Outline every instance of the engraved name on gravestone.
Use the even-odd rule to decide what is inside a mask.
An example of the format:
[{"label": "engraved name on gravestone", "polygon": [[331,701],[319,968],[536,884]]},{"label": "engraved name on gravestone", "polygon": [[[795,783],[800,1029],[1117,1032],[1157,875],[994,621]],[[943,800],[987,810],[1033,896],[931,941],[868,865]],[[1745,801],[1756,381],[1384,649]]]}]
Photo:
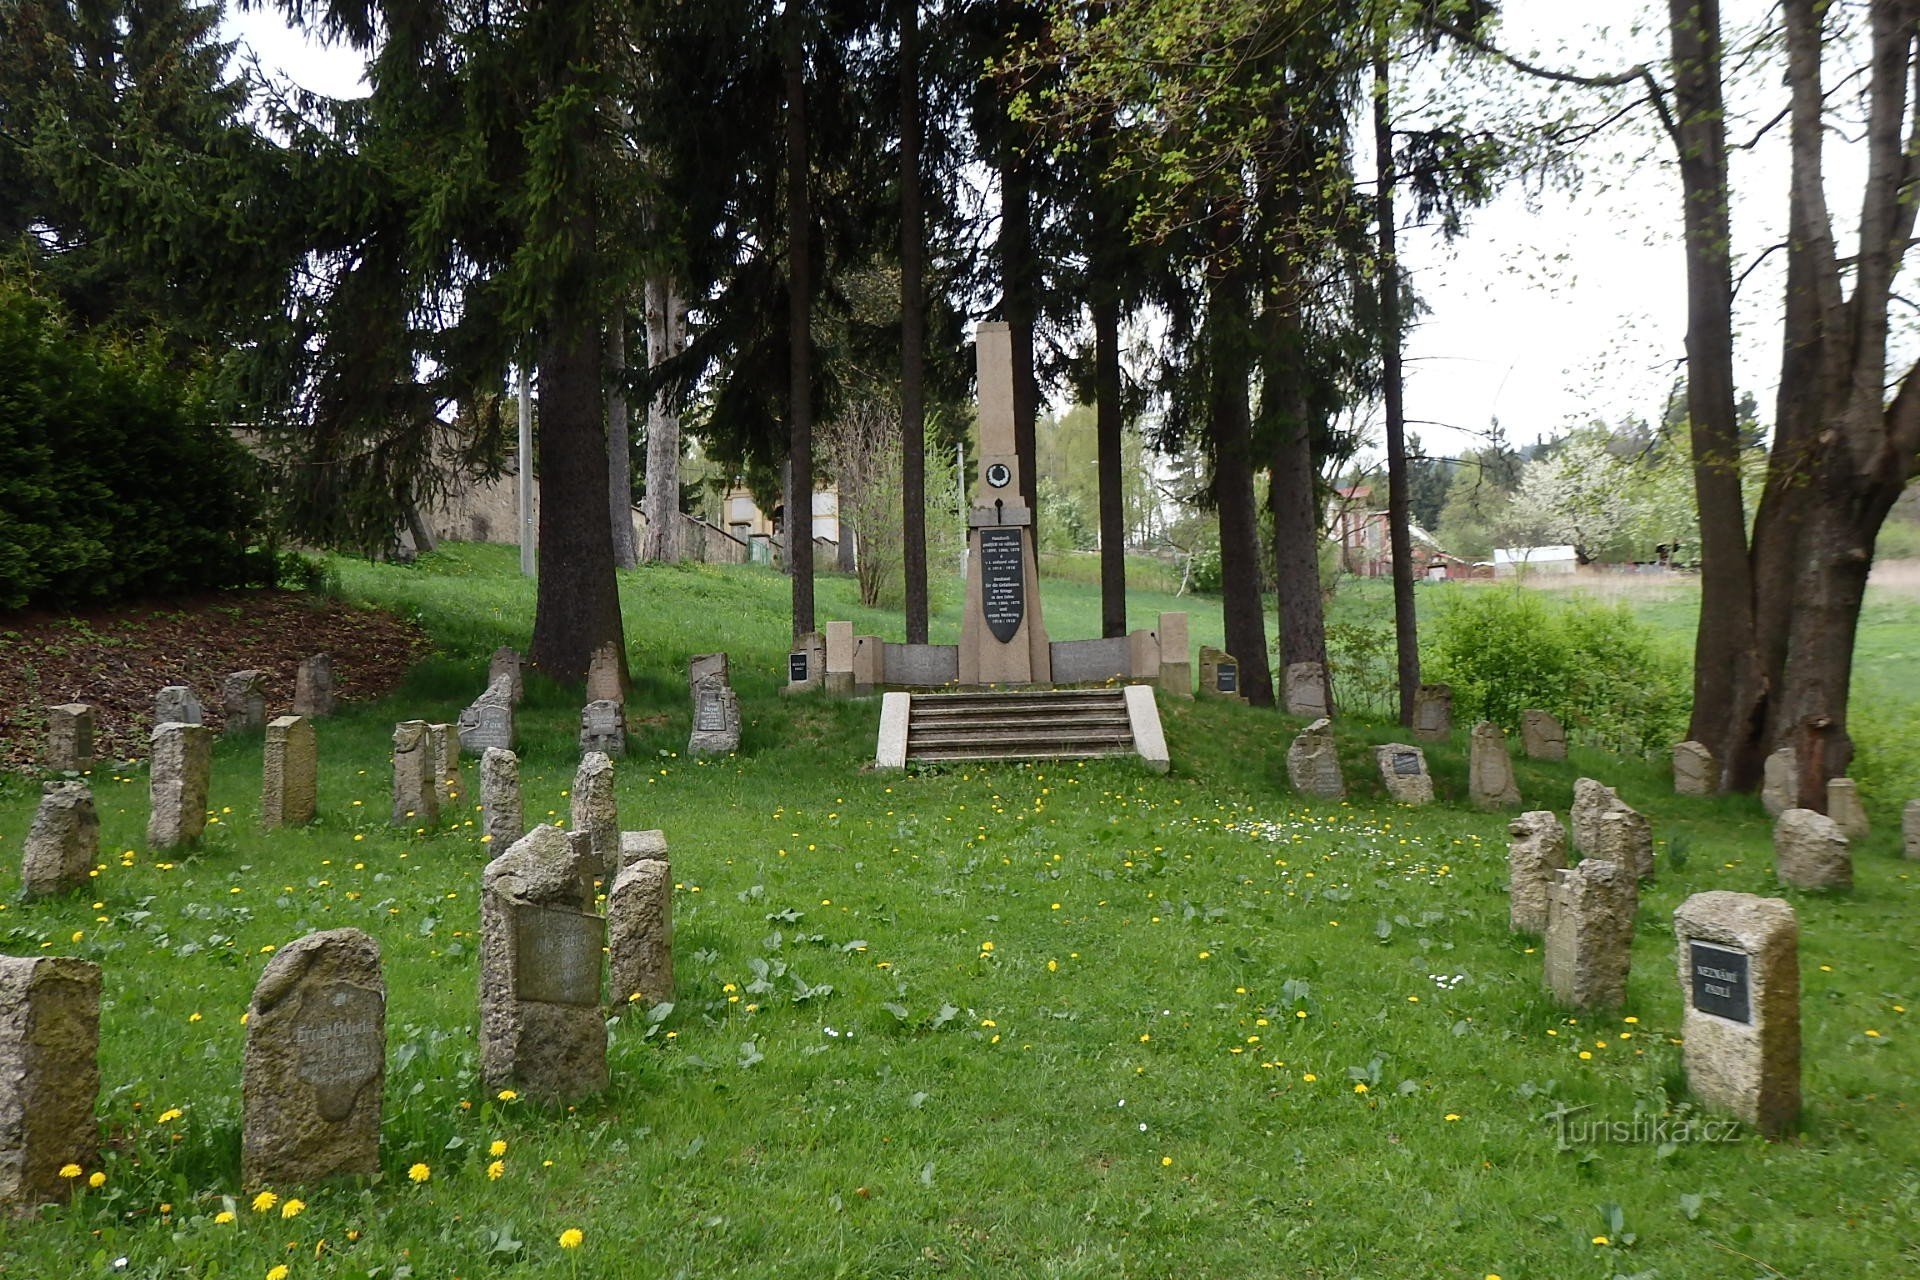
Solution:
[{"label": "engraved name on gravestone", "polygon": [[1749,1023],[1751,1019],[1747,954],[1695,940],[1689,940],[1694,1008],[1742,1023]]},{"label": "engraved name on gravestone", "polygon": [[789,668],[789,682],[797,684],[806,682],[809,676],[808,654],[804,651],[791,651],[788,656]]},{"label": "engraved name on gravestone", "polygon": [[603,917],[553,907],[522,903],[514,905],[515,997],[521,1000],[592,1007],[599,1004],[601,960],[605,939],[605,923]]},{"label": "engraved name on gravestone", "polygon": [[1020,527],[983,528],[979,535],[979,548],[982,615],[994,637],[1002,643],[1009,643],[1018,631],[1024,616],[1025,599],[1023,537]]},{"label": "engraved name on gravestone", "polygon": [[346,982],[332,982],[305,994],[292,1028],[297,1058],[297,1078],[314,1089],[316,1109],[323,1120],[336,1123],[350,1115],[361,1089],[380,1072],[385,1055],[384,1000],[378,991]]},{"label": "engraved name on gravestone", "polygon": [[727,726],[726,708],[723,702],[715,697],[701,699],[696,705],[695,729],[699,732],[716,732],[725,730]]}]

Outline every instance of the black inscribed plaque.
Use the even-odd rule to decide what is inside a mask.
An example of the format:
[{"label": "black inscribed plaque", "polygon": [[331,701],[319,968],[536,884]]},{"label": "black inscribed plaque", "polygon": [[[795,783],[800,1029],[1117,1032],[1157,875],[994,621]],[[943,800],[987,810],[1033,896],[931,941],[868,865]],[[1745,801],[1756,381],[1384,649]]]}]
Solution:
[{"label": "black inscribed plaque", "polygon": [[1693,1005],[1696,1009],[1742,1023],[1751,1023],[1749,971],[1749,956],[1745,953],[1690,939],[1690,967]]},{"label": "black inscribed plaque", "polygon": [[789,653],[789,677],[790,683],[804,683],[809,677],[809,660],[807,651],[794,651]]},{"label": "black inscribed plaque", "polygon": [[1238,687],[1238,668],[1237,663],[1220,663],[1216,669],[1216,685],[1217,691],[1223,694],[1230,694],[1237,693]]},{"label": "black inscribed plaque", "polygon": [[1018,527],[981,529],[979,551],[982,612],[991,633],[1002,643],[1009,643],[1019,630],[1024,616],[1024,566],[1022,529]]},{"label": "black inscribed plaque", "polygon": [[1413,752],[1394,752],[1392,759],[1393,772],[1397,776],[1419,776],[1423,771],[1420,755]]}]

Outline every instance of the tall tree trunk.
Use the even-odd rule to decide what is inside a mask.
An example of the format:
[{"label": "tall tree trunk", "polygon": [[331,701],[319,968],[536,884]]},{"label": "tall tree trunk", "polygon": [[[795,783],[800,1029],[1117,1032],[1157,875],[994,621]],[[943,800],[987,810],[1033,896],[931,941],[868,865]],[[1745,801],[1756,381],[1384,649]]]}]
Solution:
[{"label": "tall tree trunk", "polygon": [[1109,638],[1127,635],[1125,499],[1122,472],[1123,435],[1122,384],[1119,351],[1119,302],[1113,290],[1097,288],[1092,308],[1095,347],[1094,382],[1096,405],[1097,464],[1102,615],[1102,635]]},{"label": "tall tree trunk", "polygon": [[[1254,706],[1273,706],[1274,694],[1265,636],[1256,498],[1254,494],[1249,393],[1250,368],[1248,334],[1251,320],[1244,266],[1236,264],[1218,268],[1209,291],[1207,325],[1209,419],[1214,447],[1215,486],[1221,549],[1223,630],[1227,650],[1238,660],[1242,692]],[[1228,243],[1224,255],[1238,254],[1238,248]]]},{"label": "tall tree trunk", "polygon": [[[1701,604],[1695,644],[1694,692],[1688,737],[1708,745],[1722,762],[1740,755],[1738,726],[1751,720],[1761,662],[1754,627],[1754,593],[1741,483],[1741,455],[1732,367],[1732,293],[1730,209],[1722,82],[1721,30],[1718,0],[1669,0],[1673,60],[1676,139],[1682,180],[1688,301],[1687,358],[1687,405],[1701,543]],[[1730,784],[1744,771],[1736,766],[1725,771],[1722,784]]]},{"label": "tall tree trunk", "polygon": [[1278,602],[1281,666],[1307,662],[1327,664],[1323,601],[1319,576],[1319,549],[1322,542],[1309,410],[1295,380],[1270,369],[1264,383],[1263,406],[1272,405],[1274,446],[1270,464],[1269,507],[1273,524],[1275,580]]},{"label": "tall tree trunk", "polygon": [[801,26],[805,8],[795,0],[789,0],[785,34],[784,67],[787,103],[786,142],[788,213],[790,378],[787,530],[789,571],[792,576],[792,624],[795,637],[815,630],[814,567],[811,508],[813,491],[812,438],[811,302],[812,278],[811,247],[812,217],[809,193],[808,131],[805,110],[805,63]]},{"label": "tall tree trunk", "polygon": [[[681,425],[669,394],[663,389],[656,391],[649,401],[643,506],[645,532],[640,555],[647,562],[676,562],[683,557],[679,504],[680,495]],[[657,276],[646,281],[646,314],[649,366],[657,366],[678,353],[684,345],[684,307],[672,282],[666,276]]]},{"label": "tall tree trunk", "polygon": [[626,367],[626,312],[624,306],[618,306],[608,316],[606,335],[606,423],[610,530],[615,568],[633,568],[639,561],[632,520],[631,445],[627,398],[624,383]]},{"label": "tall tree trunk", "polygon": [[901,326],[902,350],[901,409],[903,573],[905,600],[905,638],[908,643],[927,643],[929,606],[926,546],[925,452],[925,253],[922,199],[918,0],[900,0],[899,86],[901,119]]},{"label": "tall tree trunk", "polygon": [[1400,722],[1411,726],[1420,673],[1416,607],[1415,603],[1404,426],[1400,273],[1397,256],[1394,196],[1395,171],[1389,97],[1390,81],[1384,34],[1378,37],[1373,63],[1374,79],[1373,115],[1377,172],[1376,209],[1379,245],[1378,279],[1389,500],[1389,539],[1392,563]]}]

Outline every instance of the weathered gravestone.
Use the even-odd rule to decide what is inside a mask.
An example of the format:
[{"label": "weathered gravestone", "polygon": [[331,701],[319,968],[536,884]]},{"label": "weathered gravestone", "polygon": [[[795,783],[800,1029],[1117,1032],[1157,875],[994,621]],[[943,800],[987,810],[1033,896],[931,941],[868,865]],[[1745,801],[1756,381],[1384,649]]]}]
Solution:
[{"label": "weathered gravestone", "polygon": [[558,828],[540,824],[487,866],[483,874],[481,1022],[480,1049],[483,1079],[489,1089],[513,1087],[535,1100],[570,1102],[603,1090],[609,1084],[606,1031],[601,1011],[602,959],[606,935],[604,919],[592,913],[595,872],[591,852]]},{"label": "weathered gravestone", "polygon": [[458,716],[457,733],[462,747],[468,754],[483,755],[490,747],[511,751],[515,746],[515,733],[513,685],[506,675],[496,676],[484,693]]},{"label": "weathered gravestone", "polygon": [[623,869],[641,861],[655,860],[664,862],[668,860],[668,845],[663,831],[658,829],[622,832],[620,840],[620,865]]},{"label": "weathered gravestone", "polygon": [[1870,833],[1870,821],[1859,798],[1856,781],[1849,778],[1832,778],[1827,783],[1827,813],[1850,841],[1865,839]]},{"label": "weathered gravestone", "polygon": [[204,709],[190,687],[182,685],[165,686],[156,694],[154,724],[171,723],[203,724],[204,720]]},{"label": "weathered gravestone", "polygon": [[223,735],[236,735],[263,731],[267,723],[263,672],[256,670],[245,670],[228,674],[222,681],[222,701],[225,721]]},{"label": "weathered gravestone", "polygon": [[1469,799],[1472,804],[1481,809],[1509,808],[1522,803],[1515,776],[1504,730],[1491,722],[1482,721],[1475,726],[1470,737]]},{"label": "weathered gravestone", "polygon": [[520,839],[525,831],[517,755],[513,751],[490,746],[481,760],[481,793],[483,842],[496,849],[505,849]]},{"label": "weathered gravestone", "polygon": [[1293,740],[1287,755],[1287,767],[1291,785],[1300,793],[1325,799],[1345,799],[1344,779],[1340,767],[1336,742],[1331,730],[1331,721],[1323,717],[1314,721]]},{"label": "weathered gravestone", "polygon": [[1656,871],[1650,822],[1645,816],[1623,802],[1612,789],[1593,779],[1583,778],[1576,780],[1572,813],[1572,842],[1575,852],[1583,856],[1617,863],[1630,869],[1640,878],[1652,877]]},{"label": "weathered gravestone", "polygon": [[615,772],[611,759],[603,753],[591,750],[584,757],[577,770],[570,794],[570,816],[572,829],[587,836],[598,876],[609,881],[619,868],[620,840],[614,788]]},{"label": "weathered gravestone", "polygon": [[826,649],[824,634],[814,631],[797,636],[787,659],[788,683],[781,689],[784,694],[798,693],[820,688],[824,685]]},{"label": "weathered gravestone", "polygon": [[248,1188],[298,1186],[342,1175],[378,1173],[384,1075],[386,998],[379,947],[372,937],[356,928],[311,933],[282,948],[270,961],[257,984],[248,1013],[243,1078],[243,1179]]},{"label": "weathered gravestone", "polygon": [[1170,611],[1159,614],[1155,635],[1159,650],[1159,667],[1158,686],[1162,692],[1184,699],[1193,698],[1193,677],[1188,614],[1183,611]]},{"label": "weathered gravestone", "polygon": [[260,820],[264,829],[304,825],[312,821],[317,808],[317,751],[316,734],[312,721],[306,717],[286,716],[274,719],[266,728]]},{"label": "weathered gravestone", "polygon": [[508,683],[507,694],[511,704],[518,705],[523,696],[523,660],[521,654],[515,649],[503,646],[495,650],[491,657],[487,681],[489,688],[504,678]]},{"label": "weathered gravestone", "polygon": [[1772,752],[1764,762],[1761,798],[1766,812],[1776,818],[1799,805],[1799,767],[1796,752],[1790,745]]},{"label": "weathered gravestone", "polygon": [[825,648],[825,692],[837,696],[851,696],[855,689],[854,665],[855,639],[853,625],[850,621],[830,621],[825,624],[824,634]]},{"label": "weathered gravestone", "polygon": [[98,965],[72,958],[0,956],[0,1204],[36,1205],[67,1198],[74,1183],[59,1172],[70,1163],[84,1168],[95,1163],[99,1146],[95,1110],[100,1083],[98,1060],[101,971]]},{"label": "weathered gravestone", "polygon": [[99,822],[90,789],[83,781],[47,782],[24,846],[21,868],[21,893],[26,898],[68,893],[86,885],[97,862],[99,850]]},{"label": "weathered gravestone", "polygon": [[1672,749],[1672,763],[1675,794],[1692,796],[1705,796],[1715,794],[1719,788],[1720,774],[1718,763],[1709,748],[1696,740],[1677,743]]},{"label": "weathered gravestone", "polygon": [[1776,876],[1782,884],[1805,890],[1852,887],[1852,874],[1849,841],[1832,818],[1809,809],[1791,808],[1779,815],[1773,834]]},{"label": "weathered gravestone", "polygon": [[438,802],[444,806],[455,809],[466,790],[460,764],[462,746],[455,724],[429,723],[429,744],[434,766]]},{"label": "weathered gravestone", "polygon": [[624,702],[625,690],[621,649],[616,642],[609,641],[595,650],[591,657],[586,682],[586,694],[588,702],[603,701]]},{"label": "weathered gravestone", "polygon": [[1199,691],[1202,696],[1235,700],[1245,704],[1247,700],[1241,688],[1241,670],[1239,660],[1226,651],[1208,646],[1202,646],[1199,652]]},{"label": "weathered gravestone", "polygon": [[322,653],[305,658],[296,669],[295,694],[292,713],[301,716],[329,716],[335,711],[334,677],[330,655]]},{"label": "weathered gravestone", "polygon": [[1450,735],[1452,726],[1452,691],[1450,685],[1442,683],[1420,684],[1416,690],[1412,729],[1415,736],[1431,740],[1444,739]]},{"label": "weathered gravestone", "polygon": [[1904,806],[1902,823],[1903,845],[1904,856],[1909,859],[1920,859],[1920,800],[1911,800]]},{"label": "weathered gravestone", "polygon": [[1631,957],[1631,941],[1637,904],[1637,879],[1630,867],[1597,859],[1583,859],[1575,868],[1554,870],[1548,889],[1548,918],[1545,936],[1544,974],[1547,987],[1560,1003],[1587,1011],[1615,1008],[1624,1002]]},{"label": "weathered gravestone", "polygon": [[738,750],[740,735],[740,714],[737,696],[731,688],[728,658],[724,652],[694,656],[689,663],[689,684],[693,705],[693,720],[688,749],[690,755],[724,754]]},{"label": "weathered gravestone", "polygon": [[94,762],[94,710],[89,704],[71,703],[49,707],[45,759],[46,768],[53,771],[84,772],[91,769]]},{"label": "weathered gravestone", "polygon": [[674,1000],[672,959],[672,881],[663,839],[656,852],[650,847],[633,849],[642,856],[629,858],[627,836],[657,835],[657,833],[623,833],[622,868],[608,893],[606,906],[609,935],[610,995],[614,1004],[631,1003],[646,1007]]},{"label": "weathered gravestone", "polygon": [[1540,934],[1546,931],[1549,918],[1549,889],[1555,872],[1566,868],[1567,834],[1557,815],[1550,811],[1531,811],[1522,814],[1509,824],[1509,865],[1510,931]]},{"label": "weathered gravestone", "polygon": [[1289,714],[1317,718],[1331,716],[1325,667],[1319,662],[1300,662],[1289,664],[1284,668],[1283,683],[1285,708]]},{"label": "weathered gravestone", "polygon": [[168,723],[157,726],[151,734],[150,781],[150,812],[146,842],[151,850],[170,849],[199,838],[205,831],[210,774],[212,732],[203,725]]},{"label": "weathered gravestone", "polygon": [[1427,771],[1423,750],[1415,746],[1395,743],[1377,747],[1375,753],[1382,780],[1391,798],[1398,803],[1420,805],[1430,803],[1434,797],[1432,780]]},{"label": "weathered gravestone", "polygon": [[623,703],[611,700],[597,700],[587,703],[582,712],[579,747],[583,754],[597,752],[615,758],[624,758],[626,751],[626,726]]},{"label": "weathered gravestone", "polygon": [[413,720],[397,723],[393,732],[393,782],[391,824],[398,826],[432,826],[437,822],[439,788],[430,730],[426,721]]},{"label": "weathered gravestone", "polygon": [[1786,901],[1715,890],[1689,896],[1674,912],[1679,975],[1685,1001],[1682,1029],[1684,1063],[1690,1089],[1702,1103],[1740,1117],[1770,1137],[1791,1130],[1801,1106],[1799,978],[1796,916]]},{"label": "weathered gravestone", "polygon": [[1521,732],[1523,750],[1528,758],[1561,761],[1567,758],[1567,740],[1564,728],[1558,719],[1544,710],[1528,709],[1522,711]]}]

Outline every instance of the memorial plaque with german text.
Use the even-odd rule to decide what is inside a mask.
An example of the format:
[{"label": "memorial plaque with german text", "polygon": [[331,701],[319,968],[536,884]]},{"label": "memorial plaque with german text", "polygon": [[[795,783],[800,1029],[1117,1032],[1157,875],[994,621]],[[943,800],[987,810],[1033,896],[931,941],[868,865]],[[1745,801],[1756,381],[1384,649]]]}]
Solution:
[{"label": "memorial plaque with german text", "polygon": [[1238,690],[1238,666],[1234,663],[1220,663],[1216,669],[1216,689],[1223,694],[1236,694]]},{"label": "memorial plaque with german text", "polygon": [[1022,531],[1019,527],[981,529],[979,546],[982,613],[991,633],[1000,643],[1009,643],[1019,631],[1024,615],[1024,564]]},{"label": "memorial plaque with german text", "polygon": [[384,997],[376,990],[342,982],[330,982],[305,992],[291,1029],[297,1053],[297,1078],[314,1088],[316,1108],[323,1119],[337,1124],[352,1113],[358,1093],[379,1074],[384,1062]]},{"label": "memorial plaque with german text", "polygon": [[1689,941],[1693,1004],[1697,1010],[1717,1015],[1739,1023],[1750,1023],[1749,955],[1699,941]]},{"label": "memorial plaque with german text", "polygon": [[605,930],[603,917],[560,908],[518,903],[514,908],[515,996],[521,1000],[591,1007],[599,1003]]},{"label": "memorial plaque with german text", "polygon": [[720,732],[726,730],[726,707],[718,696],[701,698],[696,704],[695,721],[695,730],[699,732]]},{"label": "memorial plaque with german text", "polygon": [[1392,759],[1392,768],[1396,776],[1417,776],[1422,773],[1421,758],[1414,752],[1395,752]]},{"label": "memorial plaque with german text", "polygon": [[794,651],[789,653],[789,683],[803,683],[809,679],[809,663],[807,651]]}]

